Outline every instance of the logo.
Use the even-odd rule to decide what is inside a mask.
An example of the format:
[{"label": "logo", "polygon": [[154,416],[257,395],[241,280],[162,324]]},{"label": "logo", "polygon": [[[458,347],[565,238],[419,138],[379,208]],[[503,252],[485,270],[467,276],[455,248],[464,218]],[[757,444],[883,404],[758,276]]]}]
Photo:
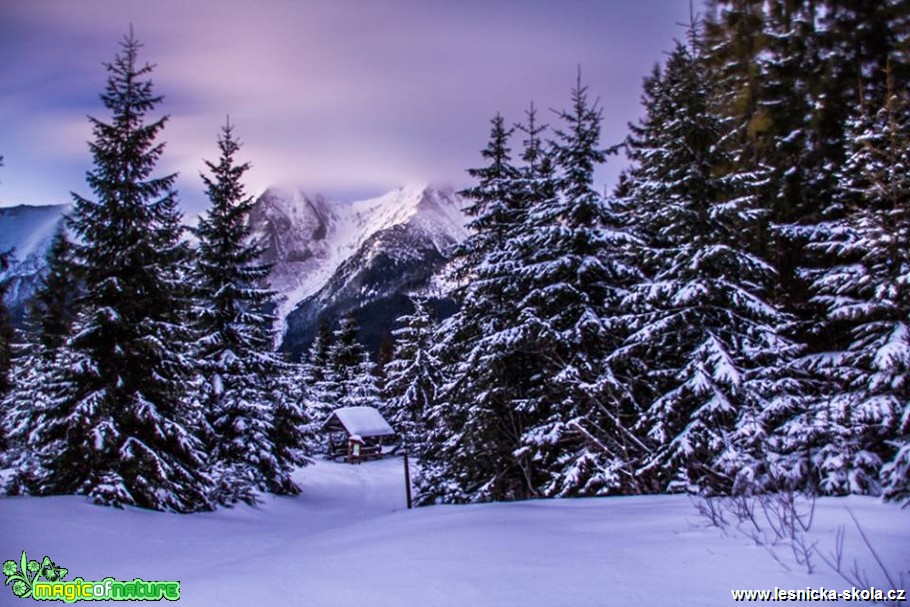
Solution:
[{"label": "logo", "polygon": [[9,559],[2,564],[2,572],[6,577],[5,585],[10,586],[14,595],[23,599],[31,598],[40,601],[62,601],[68,603],[80,601],[113,600],[139,600],[158,601],[163,599],[171,601],[180,600],[180,581],[147,581],[137,578],[130,581],[122,581],[107,577],[100,581],[92,581],[77,577],[71,581],[63,580],[70,570],[55,564],[47,555],[40,563],[36,560],[29,560],[23,550],[19,563]]}]

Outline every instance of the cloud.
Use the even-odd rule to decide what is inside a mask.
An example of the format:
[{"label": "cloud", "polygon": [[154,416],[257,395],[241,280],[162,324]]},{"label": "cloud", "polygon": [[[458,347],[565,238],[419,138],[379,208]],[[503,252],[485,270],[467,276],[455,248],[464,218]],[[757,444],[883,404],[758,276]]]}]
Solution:
[{"label": "cloud", "polygon": [[[17,62],[0,69],[3,80],[17,83],[15,123],[39,125],[32,140],[25,128],[0,124],[0,141],[13,141],[17,153],[57,174],[56,164],[83,152],[87,169],[90,161],[84,146],[87,131],[75,125],[88,113],[104,118],[104,110],[96,100],[106,77],[100,62],[111,60],[130,23],[145,46],[140,57],[155,64],[156,90],[166,96],[162,109],[173,117],[164,135],[169,144],[162,168],[180,170],[187,200],[201,197],[201,185],[193,190],[203,159],[215,156],[217,131],[229,113],[246,145],[243,152],[252,163],[251,190],[277,180],[294,180],[319,189],[383,188],[419,178],[463,183],[465,168],[480,163],[479,151],[486,142],[489,118],[499,110],[515,121],[532,99],[542,109],[566,106],[578,63],[593,94],[601,97],[605,113],[604,144],[617,143],[624,135],[626,121],[636,118],[641,78],[681,31],[676,25],[688,12],[684,2],[665,0],[646,3],[606,2],[436,2],[349,0],[272,1],[82,0],[75,2],[32,1],[15,3],[0,25],[16,33]],[[612,166],[601,177],[611,181],[619,167]],[[58,179],[73,179],[60,169]],[[0,197],[9,184],[3,179]]]}]

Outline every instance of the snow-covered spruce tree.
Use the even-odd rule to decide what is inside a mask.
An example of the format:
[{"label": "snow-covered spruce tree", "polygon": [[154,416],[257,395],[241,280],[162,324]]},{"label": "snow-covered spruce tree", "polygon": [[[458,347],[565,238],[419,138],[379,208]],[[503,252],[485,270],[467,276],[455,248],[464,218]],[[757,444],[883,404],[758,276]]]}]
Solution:
[{"label": "snow-covered spruce tree", "polygon": [[441,382],[441,364],[432,351],[435,322],[431,317],[424,300],[412,297],[413,313],[402,316],[397,321],[398,327],[393,330],[394,346],[392,359],[386,366],[386,380],[382,391],[389,416],[389,421],[399,436],[403,447],[411,453],[419,456],[423,453],[427,437],[427,414],[436,401],[436,395]]},{"label": "snow-covered spruce tree", "polygon": [[819,119],[830,128],[831,140],[838,154],[833,160],[841,160],[851,141],[845,130],[859,100],[875,108],[885,107],[890,90],[904,90],[910,83],[910,0],[882,0],[878,2],[823,0],[817,14],[818,27],[821,37],[822,53],[826,64],[822,87],[819,92],[826,102],[817,109]]},{"label": "snow-covered spruce tree", "polygon": [[809,300],[812,293],[807,277],[816,269],[830,267],[834,262],[816,248],[805,248],[817,222],[834,218],[831,204],[837,195],[836,169],[844,164],[849,143],[845,125],[861,98],[880,106],[885,98],[884,68],[890,57],[904,57],[895,73],[899,75],[899,86],[907,87],[910,68],[907,58],[909,3],[905,0],[867,2],[770,0],[764,4],[764,46],[755,65],[762,87],[758,103],[760,119],[753,126],[759,140],[760,160],[771,169],[772,179],[768,180],[766,207],[771,211],[772,239],[769,258],[780,273],[778,302],[796,315],[799,322],[794,332],[814,353],[840,347],[851,339],[828,321],[825,312]]},{"label": "snow-covered spruce tree", "polygon": [[489,143],[482,153],[488,165],[467,171],[478,181],[475,186],[462,192],[473,203],[468,210],[474,217],[469,226],[472,233],[456,252],[455,264],[460,273],[461,287],[456,295],[462,305],[459,311],[440,325],[437,331],[437,355],[446,371],[446,377],[428,414],[429,433],[418,484],[421,503],[438,501],[455,502],[517,499],[535,494],[528,458],[517,453],[524,428],[523,414],[514,406],[524,391],[517,387],[531,371],[511,349],[490,338],[504,328],[507,317],[515,315],[517,301],[506,293],[510,279],[504,275],[501,254],[509,236],[522,215],[522,205],[515,189],[518,171],[512,164],[508,140],[513,130],[506,128],[502,117],[497,115],[492,121]]},{"label": "snow-covered spruce tree", "polygon": [[328,351],[328,371],[323,387],[326,396],[331,399],[332,409],[356,406],[369,406],[383,410],[378,384],[373,370],[374,366],[358,337],[359,330],[353,312],[343,316],[333,334],[333,339]]},{"label": "snow-covered spruce tree", "polygon": [[53,237],[46,259],[47,268],[34,295],[29,313],[29,323],[37,341],[43,346],[46,354],[53,355],[62,347],[71,335],[77,309],[76,301],[80,294],[80,287],[73,255],[73,246],[64,230],[60,229]]},{"label": "snow-covered spruce tree", "polygon": [[173,184],[176,175],[152,177],[164,145],[156,141],[166,122],[166,116],[149,122],[146,116],[160,104],[148,76],[153,67],[138,64],[139,44],[131,33],[121,42],[121,51],[107,67],[108,81],[101,99],[112,115],[109,123],[91,117],[94,139],[90,144],[95,166],[86,176],[96,200],[75,195],[70,227],[81,242],[74,249],[85,290],[66,357],[59,363],[66,376],[38,420],[32,445],[43,472],[34,491],[41,494],[75,493],[88,495],[95,503],[187,512],[211,508],[204,452],[197,436],[201,415],[186,393],[192,378],[192,365],[187,356],[185,273],[186,245],[181,242],[180,221]]},{"label": "snow-covered spruce tree", "polygon": [[394,353],[394,346],[391,334],[386,334],[381,340],[378,347],[376,355],[375,374],[377,378],[378,385],[384,388],[387,375],[387,366],[392,360]]},{"label": "snow-covered spruce tree", "polygon": [[625,184],[628,207],[636,209],[633,229],[642,242],[639,262],[647,277],[631,291],[626,303],[632,309],[627,320],[633,331],[619,353],[637,360],[646,373],[637,381],[636,393],[650,403],[639,427],[657,447],[644,461],[638,473],[656,487],[710,493],[751,490],[755,472],[763,468],[764,429],[759,416],[785,387],[776,369],[793,351],[793,345],[778,334],[784,316],[765,299],[774,271],[743,243],[761,217],[754,198],[739,180],[723,179],[723,169],[730,163],[719,144],[722,128],[710,102],[710,79],[699,58],[678,43],[665,65],[646,82],[644,101],[647,116],[634,126],[626,146],[633,165]]},{"label": "snow-covered spruce tree", "polygon": [[276,458],[282,468],[282,473],[268,489],[270,492],[281,495],[296,495],[301,489],[292,481],[291,474],[296,468],[310,464],[311,447],[314,441],[314,427],[298,391],[294,365],[282,360],[282,365],[279,374],[264,384],[267,401],[273,404],[272,419],[273,432],[270,438]]},{"label": "snow-covered spruce tree", "polygon": [[758,58],[756,69],[761,85],[757,114],[748,127],[755,140],[758,162],[768,169],[768,178],[762,192],[763,206],[768,212],[769,232],[765,255],[775,268],[778,278],[774,300],[778,305],[792,314],[795,321],[789,332],[798,340],[812,347],[831,340],[831,331],[814,322],[820,312],[811,304],[808,282],[804,279],[806,267],[819,263],[806,249],[806,227],[817,221],[835,186],[830,167],[832,162],[840,163],[841,127],[839,121],[829,118],[837,113],[830,92],[821,96],[829,72],[824,64],[821,33],[818,27],[818,7],[813,3],[794,3],[783,0],[773,0],[767,4],[764,31],[765,48]]},{"label": "snow-covered spruce tree", "polygon": [[299,491],[290,476],[295,467],[307,463],[301,451],[304,441],[301,432],[306,421],[299,403],[293,401],[280,387],[281,377],[291,370],[273,351],[273,317],[267,310],[275,295],[263,287],[271,267],[257,264],[261,251],[249,242],[248,214],[254,199],[246,195],[242,179],[250,164],[237,162],[235,157],[240,147],[229,121],[222,129],[218,141],[220,156],[216,163],[205,161],[211,176],[202,175],[211,206],[193,230],[199,241],[193,275],[196,299],[197,360],[203,377],[202,403],[213,433],[210,457],[215,485],[214,500],[227,505],[242,501],[255,504],[257,491],[296,495]]},{"label": "snow-covered spruce tree", "polygon": [[809,358],[815,368],[830,380],[831,391],[820,394],[808,420],[815,432],[814,440],[805,446],[812,449],[821,493],[880,493],[883,483],[885,495],[898,500],[910,500],[910,444],[906,438],[910,432],[910,175],[910,101],[906,89],[892,87],[882,107],[870,109],[850,122],[847,134],[852,143],[848,158],[840,174],[840,193],[832,208],[833,220],[818,225],[811,246],[836,260],[832,267],[816,273],[813,285],[816,301],[825,307],[829,321],[851,337],[846,347]]},{"label": "snow-covered spruce tree", "polygon": [[14,452],[9,464],[15,471],[8,485],[8,492],[15,494],[29,492],[30,480],[37,476],[33,468],[36,462],[32,455],[29,440],[38,418],[50,402],[63,375],[59,359],[71,334],[76,312],[76,301],[79,291],[72,256],[72,246],[61,229],[55,235],[45,259],[47,268],[41,277],[28,312],[28,329],[25,333],[23,343],[19,344],[10,390],[2,407],[4,432],[9,438]]},{"label": "snow-covered spruce tree", "polygon": [[748,127],[738,132],[742,137],[739,142],[745,148],[754,147],[758,142],[758,136],[762,128],[758,101],[763,90],[757,63],[766,42],[764,35],[765,22],[764,5],[766,0],[714,0],[712,4],[713,12],[708,14],[704,24],[703,44],[706,49],[705,58],[708,69],[713,71],[718,90],[718,102],[726,116]]},{"label": "snow-covered spruce tree", "polygon": [[332,333],[327,321],[320,324],[313,342],[298,368],[297,386],[296,391],[301,395],[300,399],[307,417],[311,420],[307,436],[310,442],[310,452],[325,452],[325,436],[320,432],[321,426],[328,418],[335,407],[336,396],[333,392],[334,384],[330,381],[329,352],[332,341]]},{"label": "snow-covered spruce tree", "polygon": [[525,354],[524,362],[533,371],[515,404],[527,418],[520,451],[532,462],[535,490],[544,495],[589,495],[636,490],[632,472],[639,448],[629,429],[638,417],[627,418],[632,403],[622,381],[617,380],[606,356],[620,344],[620,326],[611,322],[624,293],[637,274],[623,261],[630,242],[612,206],[594,187],[594,171],[607,157],[599,146],[602,114],[596,102],[591,102],[578,74],[569,110],[557,112],[562,124],[548,154],[535,159],[533,136],[526,142],[524,178],[517,189],[530,193],[525,218],[514,230],[502,257],[511,262],[512,284],[507,293],[517,303],[504,328],[494,339],[507,348]]},{"label": "snow-covered spruce tree", "polygon": [[[52,353],[39,344],[26,342],[17,345],[16,361],[11,378],[12,388],[0,402],[3,413],[1,422],[8,441],[8,449],[4,463],[12,472],[4,484],[3,491],[9,495],[40,494],[47,493],[48,476],[54,474],[55,462],[46,455],[52,448],[60,450],[63,456],[71,456],[73,452],[64,450],[66,436],[59,420],[61,403],[73,388],[72,376],[75,370],[85,363],[85,358],[64,347]],[[58,442],[48,446],[51,437]]]},{"label": "snow-covered spruce tree", "polygon": [[500,113],[491,119],[490,140],[487,146],[481,151],[481,155],[489,164],[483,167],[468,169],[468,173],[478,184],[459,193],[471,202],[464,211],[473,219],[468,225],[471,232],[467,239],[457,248],[454,254],[458,276],[463,279],[469,277],[483,262],[484,257],[494,248],[501,246],[509,228],[517,219],[515,202],[512,198],[514,183],[518,173],[511,160],[511,151],[508,142],[515,130],[506,126],[505,119]]},{"label": "snow-covered spruce tree", "polygon": [[[694,25],[690,33],[691,44],[703,49],[699,52],[714,84],[713,104],[722,123],[723,135],[721,145],[728,158],[729,166],[724,169],[725,175],[740,174],[759,208],[770,209],[763,213],[753,233],[743,234],[758,254],[769,260],[775,256],[780,244],[779,235],[773,233],[770,223],[774,218],[770,208],[776,195],[775,188],[781,181],[772,177],[771,168],[766,162],[769,151],[781,149],[769,145],[768,131],[773,127],[787,128],[787,123],[772,118],[763,103],[771,79],[761,72],[766,57],[765,50],[768,46],[765,29],[767,19],[763,9],[765,2],[761,0],[718,0],[713,7],[721,12],[704,22],[703,34],[699,35]],[[779,109],[779,103],[772,103],[770,108]]]}]

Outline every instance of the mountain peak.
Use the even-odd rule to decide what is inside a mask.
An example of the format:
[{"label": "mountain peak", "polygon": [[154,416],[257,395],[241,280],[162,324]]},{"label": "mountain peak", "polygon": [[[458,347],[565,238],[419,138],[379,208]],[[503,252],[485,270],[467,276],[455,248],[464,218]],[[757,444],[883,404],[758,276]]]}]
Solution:
[{"label": "mountain peak", "polygon": [[413,183],[402,186],[376,197],[350,201],[327,200],[325,196],[308,194],[304,187],[286,184],[271,185],[257,199],[249,218],[253,240],[264,250],[264,262],[271,264],[270,287],[284,296],[278,315],[284,317],[297,303],[323,289],[340,266],[367,246],[375,246],[378,236],[390,230],[407,231],[410,239],[421,242],[420,247],[430,246],[440,254],[465,237],[466,218],[462,211],[464,204],[452,188],[423,183]]},{"label": "mountain peak", "polygon": [[[251,240],[263,250],[262,262],[272,266],[269,282],[272,289],[280,294],[278,317],[284,319],[301,301],[312,300],[311,310],[318,316],[328,306],[351,309],[392,294],[401,299],[411,289],[420,289],[452,246],[467,235],[464,202],[452,188],[428,183],[411,183],[376,197],[352,201],[334,201],[295,185],[279,184],[267,188],[256,198],[248,218]],[[10,282],[8,303],[22,307],[33,292],[51,239],[69,206],[61,205],[52,207],[17,207],[0,210],[0,251],[13,249],[12,267],[2,276]],[[196,215],[185,215],[184,222],[194,223]]]}]

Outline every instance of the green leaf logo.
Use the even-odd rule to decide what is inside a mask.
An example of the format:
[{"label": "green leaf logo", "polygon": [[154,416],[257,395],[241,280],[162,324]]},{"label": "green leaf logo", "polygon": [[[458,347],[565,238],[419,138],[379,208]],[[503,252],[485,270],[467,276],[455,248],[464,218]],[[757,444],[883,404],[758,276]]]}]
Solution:
[{"label": "green leaf logo", "polygon": [[42,578],[52,582],[62,580],[69,571],[65,568],[57,566],[46,555],[40,564],[37,560],[29,560],[24,550],[18,564],[12,560],[3,561],[2,572],[6,576],[5,585],[12,585],[12,590],[15,596],[22,598],[27,598],[31,595],[34,583]]},{"label": "green leaf logo", "polygon": [[12,585],[12,590],[15,596],[22,598],[26,598],[31,595],[32,587],[32,583],[38,575],[38,563],[34,560],[34,575],[29,578],[29,572],[31,564],[27,558],[25,550],[23,551],[18,566],[15,561],[9,560],[3,563],[2,570],[6,578],[5,585]]}]

